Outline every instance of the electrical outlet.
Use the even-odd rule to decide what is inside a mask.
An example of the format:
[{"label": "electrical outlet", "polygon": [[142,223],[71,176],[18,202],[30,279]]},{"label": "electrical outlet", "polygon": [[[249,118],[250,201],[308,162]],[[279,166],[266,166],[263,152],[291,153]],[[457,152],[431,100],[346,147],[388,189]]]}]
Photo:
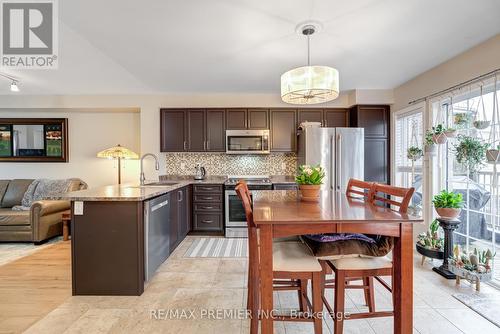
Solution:
[{"label": "electrical outlet", "polygon": [[181,163],[180,166],[181,169],[185,169],[186,164],[185,163]]},{"label": "electrical outlet", "polygon": [[286,163],[283,162],[281,165],[282,172],[283,171],[287,170],[286,169]]}]

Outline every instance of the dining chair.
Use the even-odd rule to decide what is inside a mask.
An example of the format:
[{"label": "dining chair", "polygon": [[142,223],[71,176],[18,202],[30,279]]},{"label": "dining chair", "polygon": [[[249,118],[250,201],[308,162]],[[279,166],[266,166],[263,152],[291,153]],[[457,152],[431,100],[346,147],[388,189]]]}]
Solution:
[{"label": "dining chair", "polygon": [[[321,295],[323,283],[322,267],[307,247],[299,241],[273,242],[273,290],[299,290],[299,306],[304,307],[303,302],[312,313],[302,313],[297,317],[282,315],[274,315],[273,320],[288,321],[308,321],[313,322],[315,334],[322,334],[322,318],[323,304]],[[247,305],[251,316],[250,333],[258,333],[258,325],[260,306],[259,283],[259,250],[258,231],[253,219],[252,199],[248,188],[244,182],[239,182],[235,189],[237,194],[242,201],[247,221],[249,250],[248,300]],[[312,304],[307,295],[307,291],[302,291],[303,287],[296,282],[303,282],[308,280],[312,281]]]},{"label": "dining chair", "polygon": [[[333,314],[335,314],[334,323],[334,333],[337,334],[343,333],[343,320],[376,317],[393,316],[394,311],[376,311],[375,308],[373,283],[374,285],[374,278],[392,293],[392,287],[378,276],[393,276],[392,260],[387,257],[355,257],[353,258],[343,258],[327,261],[328,266],[332,269],[335,275],[335,280],[334,303]],[[414,188],[403,188],[375,183],[371,188],[371,204],[377,206],[390,207],[402,213],[406,213],[412,196],[414,192]],[[346,281],[352,278],[358,278],[363,277],[363,288],[365,292],[365,297],[368,301],[368,312],[350,314],[348,318],[344,317],[345,311],[345,297]],[[325,305],[330,313],[332,311],[331,306],[326,301]]]}]

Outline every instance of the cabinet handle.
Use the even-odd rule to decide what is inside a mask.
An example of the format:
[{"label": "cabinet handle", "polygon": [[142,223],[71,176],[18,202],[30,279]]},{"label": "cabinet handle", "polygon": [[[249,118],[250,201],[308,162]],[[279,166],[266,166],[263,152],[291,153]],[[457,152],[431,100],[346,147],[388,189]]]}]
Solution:
[{"label": "cabinet handle", "polygon": [[204,150],[207,150],[206,146],[207,148],[206,141],[204,141],[203,147],[204,145]]},{"label": "cabinet handle", "polygon": [[209,191],[213,189],[214,188],[208,187],[204,187],[201,189]]},{"label": "cabinet handle", "polygon": [[208,224],[213,223],[213,220],[202,220],[202,223]]},{"label": "cabinet handle", "polygon": [[211,206],[205,206],[201,208],[206,209],[208,209],[206,210],[213,209],[213,207]]},{"label": "cabinet handle", "polygon": [[187,143],[188,142],[184,141],[183,146],[184,150],[187,150]]},{"label": "cabinet handle", "polygon": [[325,117],[323,124],[324,122],[324,127],[328,127],[328,122],[326,118]]},{"label": "cabinet handle", "polygon": [[214,198],[212,197],[204,197],[204,199],[208,200],[212,200]]},{"label": "cabinet handle", "polygon": [[210,150],[210,142],[208,139],[207,144],[207,150]]},{"label": "cabinet handle", "polygon": [[178,201],[181,202],[183,201],[183,193],[184,192],[180,191],[178,193]]}]

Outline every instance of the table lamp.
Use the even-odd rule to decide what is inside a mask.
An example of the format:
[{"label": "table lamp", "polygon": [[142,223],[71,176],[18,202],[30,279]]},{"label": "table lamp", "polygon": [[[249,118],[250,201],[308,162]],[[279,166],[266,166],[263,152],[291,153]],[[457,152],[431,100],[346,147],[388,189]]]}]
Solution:
[{"label": "table lamp", "polygon": [[104,150],[97,153],[97,157],[101,158],[114,159],[118,159],[118,184],[121,184],[121,159],[137,159],[139,158],[138,154],[127,148],[123,147],[119,144],[118,145]]}]

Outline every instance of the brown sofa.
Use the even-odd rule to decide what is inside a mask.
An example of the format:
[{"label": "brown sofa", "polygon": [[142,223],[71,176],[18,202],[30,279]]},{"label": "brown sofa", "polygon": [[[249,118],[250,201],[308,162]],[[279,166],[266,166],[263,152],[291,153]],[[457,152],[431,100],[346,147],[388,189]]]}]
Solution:
[{"label": "brown sofa", "polygon": [[[28,211],[20,211],[12,210],[13,206],[21,205],[22,200],[25,193],[33,180],[25,179],[15,179],[13,180],[0,180],[0,242],[20,241],[29,242],[40,243],[52,237],[57,236],[62,234],[62,213],[70,208],[70,201],[48,200],[34,201]],[[85,189],[87,186],[81,179],[71,179],[71,184],[68,191]]]}]

